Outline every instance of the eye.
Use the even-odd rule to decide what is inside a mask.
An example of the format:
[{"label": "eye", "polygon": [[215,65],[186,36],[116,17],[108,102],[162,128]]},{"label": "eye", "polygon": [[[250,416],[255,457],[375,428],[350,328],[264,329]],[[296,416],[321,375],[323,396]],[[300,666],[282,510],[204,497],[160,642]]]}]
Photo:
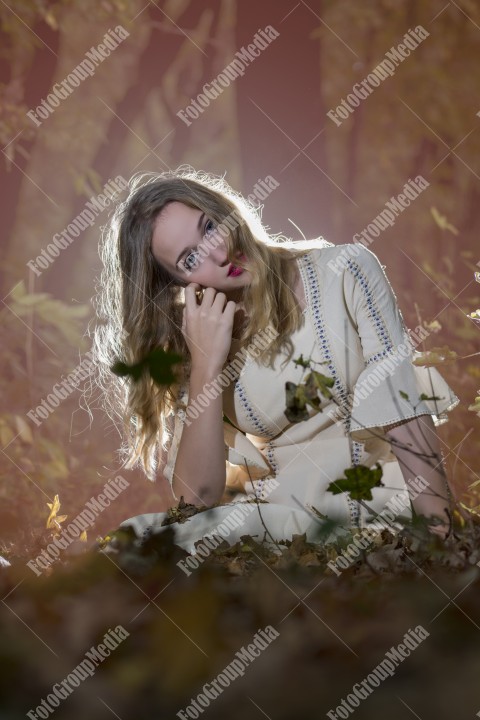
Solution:
[{"label": "eye", "polygon": [[215,223],[211,220],[210,219],[205,223],[204,230],[204,236],[208,236],[215,232],[216,227]]},{"label": "eye", "polygon": [[184,260],[184,268],[190,271],[196,268],[198,265],[199,254],[198,250],[191,250],[186,256]]}]

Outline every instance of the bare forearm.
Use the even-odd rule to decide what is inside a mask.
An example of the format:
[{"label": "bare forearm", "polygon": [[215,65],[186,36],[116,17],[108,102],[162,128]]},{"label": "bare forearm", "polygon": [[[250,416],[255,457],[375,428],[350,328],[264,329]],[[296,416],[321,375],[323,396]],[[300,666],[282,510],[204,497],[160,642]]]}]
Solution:
[{"label": "bare forearm", "polygon": [[434,515],[443,519],[448,523],[448,516],[446,512],[449,508],[448,487],[445,471],[441,460],[440,443],[431,416],[423,415],[387,431],[386,435],[388,439],[392,441],[392,451],[398,460],[407,486],[411,492],[410,481],[419,476],[425,479],[428,483],[425,489],[417,496],[411,499],[416,513],[429,517]]},{"label": "bare forearm", "polygon": [[[224,439],[222,393],[210,400],[207,408],[201,408],[201,412],[197,419],[186,418],[179,445],[173,475],[173,491],[177,498],[183,495],[185,502],[197,505],[213,505],[222,498],[226,481],[226,468]],[[216,375],[201,367],[192,367],[189,389],[189,405],[204,389],[205,385],[213,380]]]}]

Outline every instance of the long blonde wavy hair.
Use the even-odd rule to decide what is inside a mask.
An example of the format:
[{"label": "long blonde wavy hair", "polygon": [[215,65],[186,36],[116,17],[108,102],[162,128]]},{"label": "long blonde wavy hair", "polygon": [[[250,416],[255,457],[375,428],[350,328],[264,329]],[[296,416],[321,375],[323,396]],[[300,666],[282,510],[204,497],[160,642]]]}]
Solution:
[{"label": "long blonde wavy hair", "polygon": [[[276,355],[285,349],[289,360],[294,352],[290,337],[303,323],[302,314],[293,290],[296,273],[293,258],[305,254],[305,243],[293,241],[279,234],[269,234],[261,219],[261,211],[229,186],[223,177],[181,166],[175,171],[134,175],[130,180],[128,197],[117,206],[108,225],[104,229],[100,243],[100,254],[103,264],[95,305],[99,321],[94,330],[92,353],[96,364],[97,382],[101,389],[105,408],[125,439],[121,449],[127,468],[140,464],[149,479],[155,479],[161,449],[166,450],[165,439],[169,437],[164,418],[174,410],[180,386],[189,380],[190,354],[181,330],[185,286],[154,258],[151,247],[155,220],[169,201],[178,201],[201,211],[217,225],[233,214],[245,221],[230,227],[224,239],[230,263],[248,268],[253,281],[244,289],[243,302],[248,315],[239,340],[245,348],[260,330],[272,325],[278,334],[255,360],[271,367]],[[109,370],[117,360],[131,364],[139,362],[155,348],[180,354],[184,360],[176,366],[176,382],[169,386],[157,386],[146,372],[136,382],[129,377],[119,377]],[[245,263],[238,260],[239,250],[247,257]]]}]

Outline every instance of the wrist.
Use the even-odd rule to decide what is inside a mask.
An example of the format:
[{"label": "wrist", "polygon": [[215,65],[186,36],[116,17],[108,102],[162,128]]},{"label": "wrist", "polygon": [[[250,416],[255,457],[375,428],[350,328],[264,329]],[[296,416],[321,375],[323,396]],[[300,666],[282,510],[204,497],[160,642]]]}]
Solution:
[{"label": "wrist", "polygon": [[190,378],[190,382],[196,385],[203,385],[207,383],[210,383],[215,380],[222,371],[222,367],[216,364],[212,364],[207,362],[201,362],[197,363],[192,363]]}]

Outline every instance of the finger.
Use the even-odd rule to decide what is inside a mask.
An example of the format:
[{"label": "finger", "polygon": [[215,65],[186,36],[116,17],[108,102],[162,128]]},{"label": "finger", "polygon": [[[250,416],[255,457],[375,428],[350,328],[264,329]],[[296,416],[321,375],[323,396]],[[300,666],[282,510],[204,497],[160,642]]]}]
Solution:
[{"label": "finger", "polygon": [[223,311],[223,315],[230,320],[232,324],[233,324],[235,312],[236,310],[236,303],[233,301],[228,301]]},{"label": "finger", "polygon": [[185,306],[189,308],[195,307],[198,305],[197,300],[197,294],[202,287],[197,283],[189,283],[185,288]]},{"label": "finger", "polygon": [[214,307],[218,309],[223,310],[227,300],[225,293],[221,292],[217,292],[214,299],[212,307]]},{"label": "finger", "polygon": [[205,307],[210,307],[213,303],[216,296],[217,292],[214,288],[210,287],[204,287],[203,290],[203,294],[201,298],[201,304]]}]

